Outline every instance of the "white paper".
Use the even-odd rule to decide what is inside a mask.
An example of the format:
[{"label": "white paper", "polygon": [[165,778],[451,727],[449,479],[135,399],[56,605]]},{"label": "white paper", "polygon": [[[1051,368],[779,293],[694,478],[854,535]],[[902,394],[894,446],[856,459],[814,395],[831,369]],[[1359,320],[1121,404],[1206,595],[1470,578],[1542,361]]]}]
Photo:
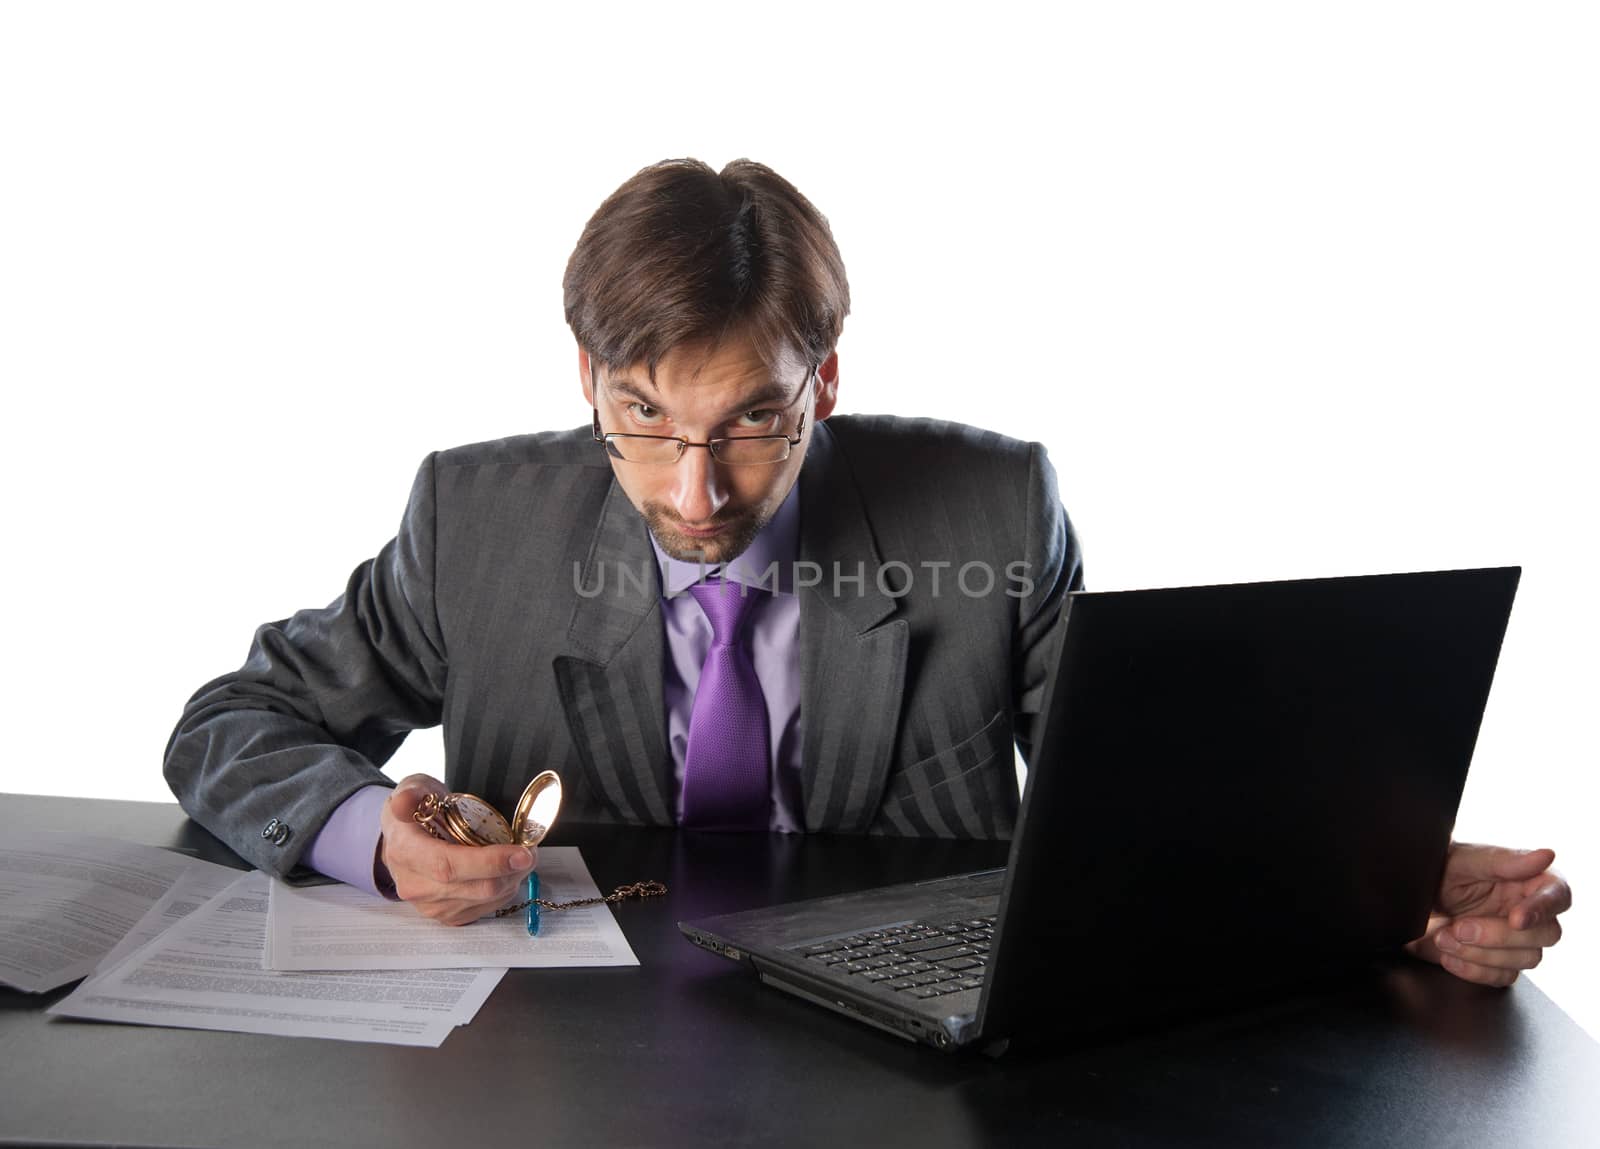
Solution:
[{"label": "white paper", "polygon": [[0,847],[0,982],[31,992],[43,992],[87,976],[195,860],[169,850],[83,834],[45,831],[9,833]]},{"label": "white paper", "polygon": [[213,897],[239,878],[244,871],[196,859],[189,859],[187,867],[167,891],[97,965],[92,976],[98,976],[109,972],[135,951],[163,932],[174,923],[205,904]]},{"label": "white paper", "polygon": [[456,1025],[470,1021],[504,973],[504,968],[349,972],[321,974],[268,972],[262,969],[270,878],[257,871],[245,875],[104,974],[91,978],[47,1012],[64,1016],[181,1027],[437,1047]]},{"label": "white paper", "polygon": [[[277,970],[392,970],[491,966],[508,967],[628,966],[639,964],[607,905],[543,912],[539,936],[529,937],[523,911],[502,918],[486,917],[463,927],[449,927],[420,915],[411,905],[380,899],[349,886],[292,887],[273,882],[266,967]],[[576,847],[546,847],[539,850],[540,897],[554,901],[594,897],[599,893]]]}]

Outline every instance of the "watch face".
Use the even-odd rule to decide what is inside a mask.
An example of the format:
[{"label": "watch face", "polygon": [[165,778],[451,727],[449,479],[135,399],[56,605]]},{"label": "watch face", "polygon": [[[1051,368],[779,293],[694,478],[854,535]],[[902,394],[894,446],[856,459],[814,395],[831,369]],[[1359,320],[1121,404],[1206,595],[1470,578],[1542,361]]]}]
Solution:
[{"label": "watch face", "polygon": [[509,826],[499,812],[482,799],[472,795],[456,794],[453,803],[454,811],[461,824],[476,838],[479,844],[491,844],[495,845],[512,844],[512,837]]}]

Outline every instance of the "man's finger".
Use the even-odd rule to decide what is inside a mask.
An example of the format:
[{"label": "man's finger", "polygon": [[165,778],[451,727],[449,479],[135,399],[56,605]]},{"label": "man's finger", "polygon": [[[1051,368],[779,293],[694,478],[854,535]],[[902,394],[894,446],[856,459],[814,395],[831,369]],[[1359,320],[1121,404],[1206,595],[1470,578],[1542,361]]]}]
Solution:
[{"label": "man's finger", "polygon": [[420,913],[435,920],[457,919],[452,925],[474,920],[505,906],[520,898],[525,887],[520,877],[508,876],[442,883],[425,875],[415,877],[412,871],[404,871],[396,883],[403,899],[412,904]]},{"label": "man's finger", "polygon": [[1552,873],[1549,881],[1542,884],[1513,908],[1507,916],[1518,929],[1530,929],[1542,923],[1553,923],[1557,916],[1571,908],[1572,898],[1570,886],[1559,874]]},{"label": "man's finger", "polygon": [[1441,959],[1441,966],[1456,976],[1468,981],[1489,986],[1504,987],[1514,983],[1518,976],[1518,971],[1494,968],[1468,961],[1451,954],[1445,954]]},{"label": "man's finger", "polygon": [[475,905],[456,912],[443,920],[448,926],[457,927],[470,925],[492,913],[494,907],[486,907],[479,905]]},{"label": "man's finger", "polygon": [[1555,857],[1555,852],[1547,848],[1531,850],[1513,849],[1504,847],[1458,843],[1452,848],[1447,869],[1447,878],[1452,881],[1473,880],[1516,881],[1535,877],[1550,867]]},{"label": "man's finger", "polygon": [[1497,917],[1463,917],[1437,933],[1435,943],[1441,951],[1463,953],[1468,949],[1539,949],[1554,945],[1560,940],[1562,932],[1559,922],[1551,921],[1531,929],[1515,929],[1506,919]]},{"label": "man's finger", "polygon": [[524,887],[520,878],[513,876],[505,876],[479,880],[468,883],[459,883],[451,889],[451,893],[481,910],[498,908],[508,902]]},{"label": "man's finger", "polygon": [[518,846],[498,846],[483,848],[485,853],[493,852],[493,862],[498,865],[500,874],[525,875],[537,864],[537,848]]},{"label": "man's finger", "polygon": [[417,865],[434,880],[442,884],[448,884],[489,880],[502,881],[511,876],[526,874],[536,863],[532,852],[521,846],[494,846],[486,847],[468,846],[436,840],[429,837],[416,848],[426,856]]},{"label": "man's finger", "polygon": [[453,899],[434,903],[427,915],[439,923],[450,926],[464,926],[485,918],[492,918],[496,911],[512,901],[508,898],[498,898],[487,901]]},{"label": "man's finger", "polygon": [[1513,970],[1532,969],[1539,965],[1543,955],[1543,949],[1539,947],[1491,947],[1456,944],[1452,945],[1442,937],[1440,946],[1441,954],[1488,968]]},{"label": "man's finger", "polygon": [[479,916],[473,907],[464,906],[461,902],[449,900],[445,901],[424,902],[420,901],[412,903],[419,914],[439,924],[447,926],[457,926],[469,924]]},{"label": "man's finger", "polygon": [[415,774],[407,777],[400,782],[390,796],[387,803],[393,816],[401,820],[409,820],[426,795],[433,793],[442,797],[448,792],[438,780],[424,774]]}]

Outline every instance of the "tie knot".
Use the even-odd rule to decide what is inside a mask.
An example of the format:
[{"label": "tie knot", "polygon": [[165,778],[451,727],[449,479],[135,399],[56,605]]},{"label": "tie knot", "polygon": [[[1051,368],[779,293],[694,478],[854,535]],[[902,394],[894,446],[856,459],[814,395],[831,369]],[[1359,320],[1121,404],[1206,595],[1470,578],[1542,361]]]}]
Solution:
[{"label": "tie knot", "polygon": [[729,580],[710,578],[690,586],[689,590],[703,610],[712,626],[714,645],[724,646],[734,644],[752,607],[766,591]]}]

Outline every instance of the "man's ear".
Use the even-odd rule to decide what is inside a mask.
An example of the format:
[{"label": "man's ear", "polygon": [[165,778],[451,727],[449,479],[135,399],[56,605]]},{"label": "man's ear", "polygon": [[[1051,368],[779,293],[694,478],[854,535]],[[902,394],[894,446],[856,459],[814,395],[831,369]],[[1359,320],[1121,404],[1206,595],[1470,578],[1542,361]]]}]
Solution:
[{"label": "man's ear", "polygon": [[580,344],[578,349],[580,382],[586,404],[592,407],[596,406],[592,383],[591,364],[589,354]]},{"label": "man's ear", "polygon": [[819,421],[828,418],[834,409],[837,401],[837,391],[839,378],[837,352],[833,351],[820,365],[817,373],[820,379],[820,384],[815,403],[815,419]]}]

